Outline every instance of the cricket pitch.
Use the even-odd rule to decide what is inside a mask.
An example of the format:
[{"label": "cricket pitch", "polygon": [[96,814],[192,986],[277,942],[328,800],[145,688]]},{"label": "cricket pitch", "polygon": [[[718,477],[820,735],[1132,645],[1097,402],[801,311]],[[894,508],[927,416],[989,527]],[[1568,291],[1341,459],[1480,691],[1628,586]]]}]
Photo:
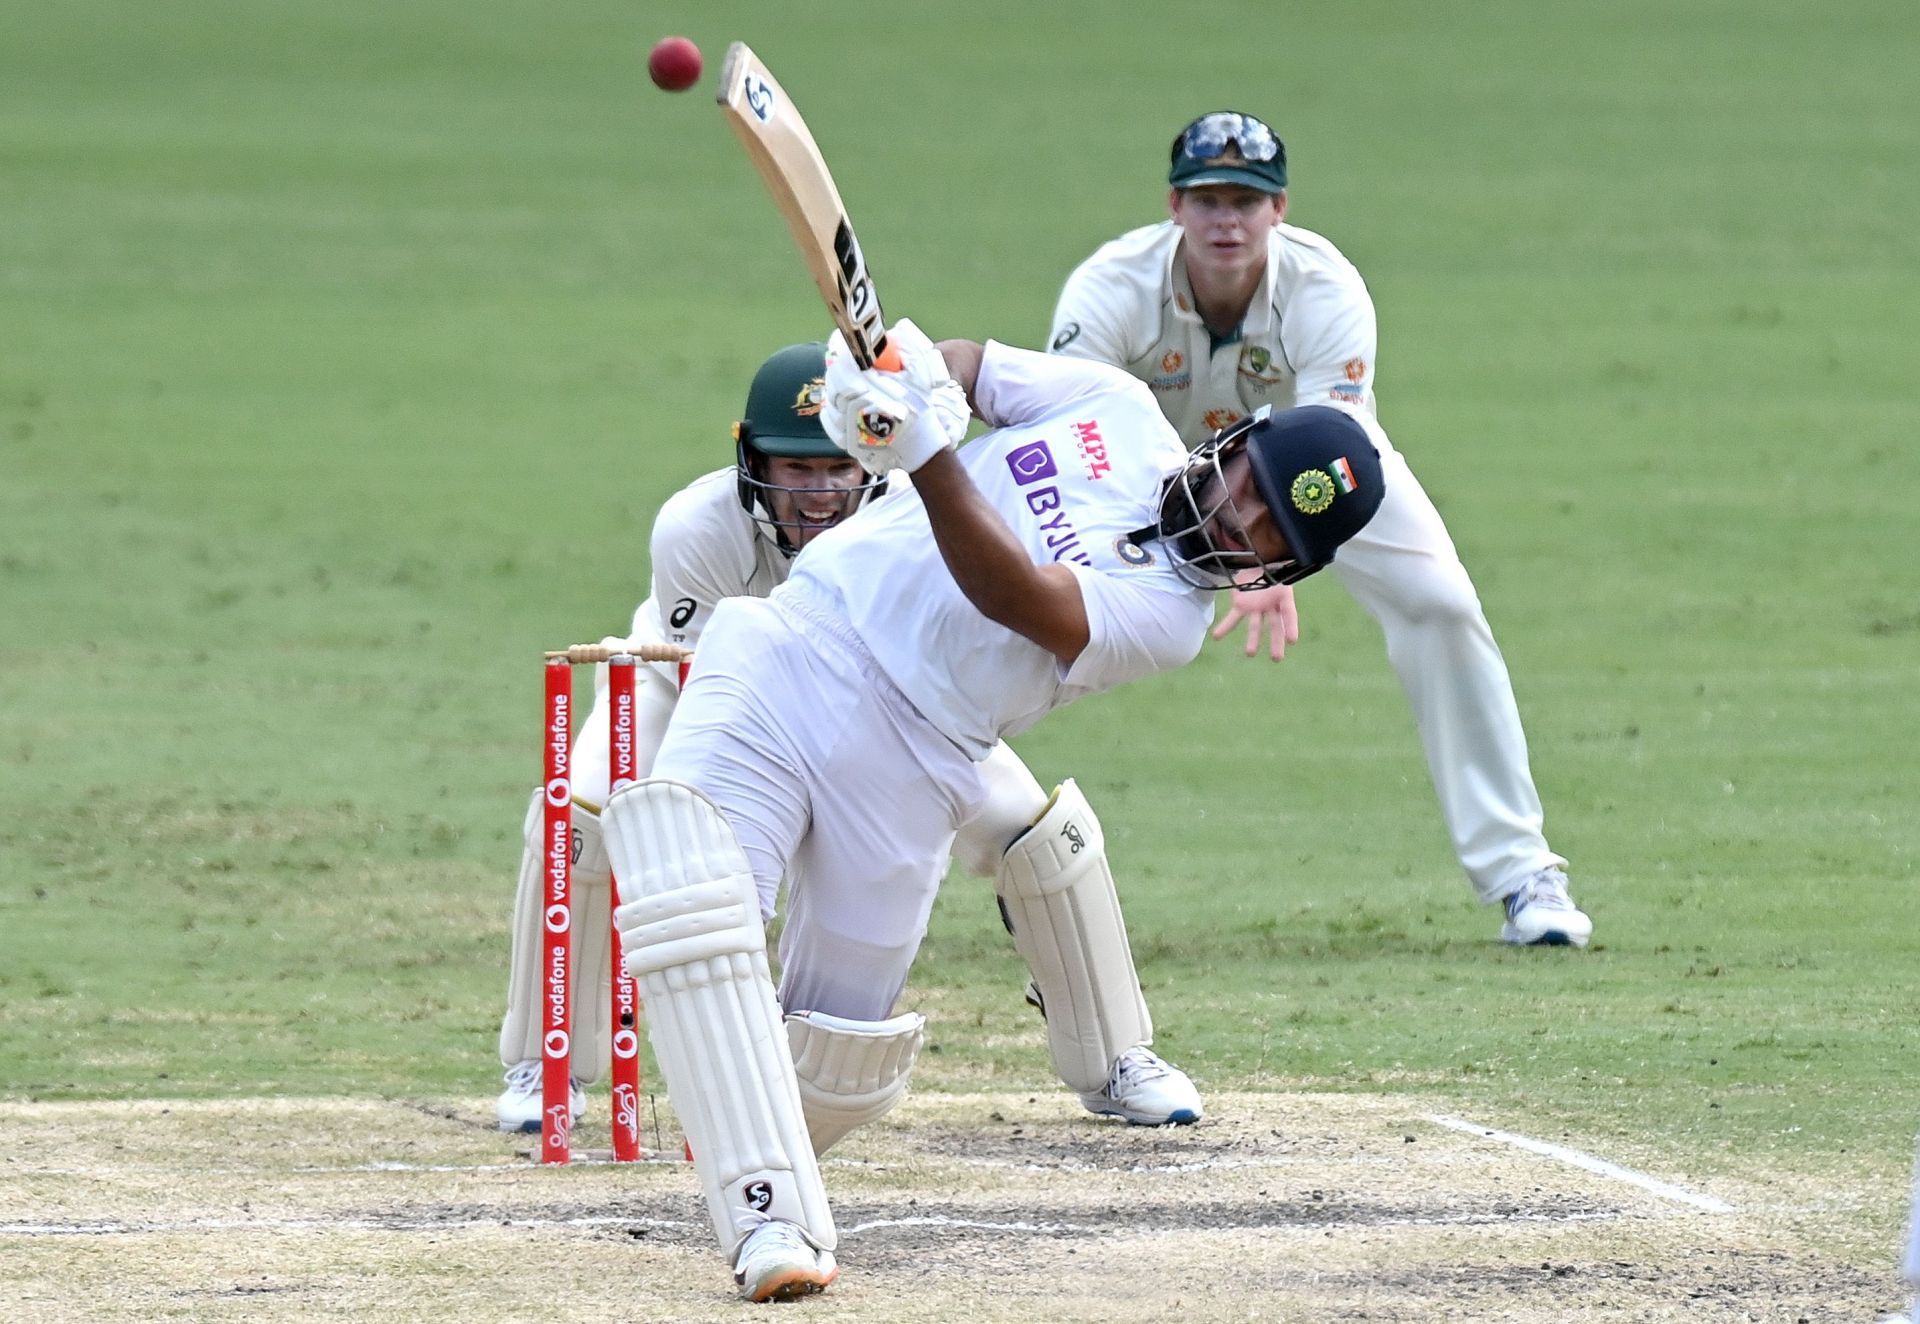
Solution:
[{"label": "cricket pitch", "polygon": [[[1819,1195],[1764,1179],[1689,1185],[1685,1174],[1593,1169],[1436,1120],[1445,1109],[1416,1095],[1215,1094],[1199,1127],[1149,1131],[1090,1118],[1061,1093],[913,1096],[885,1121],[842,1142],[823,1166],[840,1230],[841,1279],[827,1295],[777,1310],[852,1321],[1371,1320],[1651,1321],[1868,1319],[1893,1300],[1893,1270],[1816,1251]],[[715,1247],[691,1166],[671,1158],[620,1167],[593,1160],[547,1169],[528,1162],[533,1138],[495,1133],[487,1100],[295,1100],[8,1104],[10,1143],[0,1167],[0,1298],[32,1320],[461,1320],[469,1324],[528,1319],[737,1320],[747,1316]],[[679,1136],[665,1115],[646,1117],[648,1144],[677,1151]],[[576,1140],[604,1146],[603,1096]]]}]

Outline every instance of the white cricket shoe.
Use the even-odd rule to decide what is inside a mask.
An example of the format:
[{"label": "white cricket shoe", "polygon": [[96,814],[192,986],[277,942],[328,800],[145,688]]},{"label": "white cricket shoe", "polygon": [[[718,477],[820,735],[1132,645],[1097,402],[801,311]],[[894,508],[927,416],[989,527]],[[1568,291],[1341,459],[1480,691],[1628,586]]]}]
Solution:
[{"label": "white cricket shoe", "polygon": [[[517,1062],[505,1072],[505,1088],[496,1100],[496,1114],[498,1129],[504,1132],[532,1133],[540,1131],[542,1118],[541,1073],[542,1063],[536,1059]],[[569,1078],[569,1097],[571,1120],[577,1123],[585,1110],[584,1094],[578,1079]]]},{"label": "white cricket shoe", "polygon": [[823,1291],[839,1276],[833,1253],[814,1247],[798,1224],[782,1219],[773,1219],[755,1228],[742,1241],[735,1254],[734,1277],[743,1297],[752,1302],[784,1301]]},{"label": "white cricket shoe", "polygon": [[1592,931],[1592,920],[1576,906],[1569,894],[1567,876],[1560,868],[1549,866],[1533,873],[1504,899],[1506,919],[1502,929],[1502,941],[1516,945],[1586,946]]},{"label": "white cricket shoe", "polygon": [[1082,1105],[1095,1114],[1120,1117],[1133,1125],[1157,1126],[1194,1124],[1205,1115],[1200,1095],[1189,1077],[1142,1045],[1127,1050],[1116,1060],[1105,1088],[1101,1092],[1080,1094]]}]

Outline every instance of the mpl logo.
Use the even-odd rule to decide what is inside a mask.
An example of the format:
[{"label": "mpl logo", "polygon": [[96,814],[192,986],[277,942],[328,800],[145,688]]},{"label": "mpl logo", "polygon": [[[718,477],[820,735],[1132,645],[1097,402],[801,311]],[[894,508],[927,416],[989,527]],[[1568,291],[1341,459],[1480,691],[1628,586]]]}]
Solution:
[{"label": "mpl logo", "polygon": [[1058,468],[1046,441],[1036,441],[1015,449],[1006,456],[1006,462],[1017,485],[1024,486],[1049,478],[1057,476]]},{"label": "mpl logo", "polygon": [[1111,470],[1108,453],[1098,429],[1097,420],[1073,424],[1072,428],[1078,448],[1087,465],[1088,480],[1099,481]]},{"label": "mpl logo", "polygon": [[768,122],[773,114],[774,95],[769,85],[756,74],[747,74],[743,81],[744,98],[749,108],[762,123]]}]

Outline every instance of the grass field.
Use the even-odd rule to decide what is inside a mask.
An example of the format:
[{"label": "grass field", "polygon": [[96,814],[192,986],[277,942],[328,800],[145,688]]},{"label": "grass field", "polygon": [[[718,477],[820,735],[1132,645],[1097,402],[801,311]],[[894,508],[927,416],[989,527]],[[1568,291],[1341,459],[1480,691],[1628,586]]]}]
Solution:
[{"label": "grass field", "polygon": [[[978,4],[938,16],[909,7],[569,3],[65,0],[13,15],[0,65],[0,1136],[28,1137],[18,1108],[153,1099],[429,1100],[478,1118],[491,1091],[519,816],[538,767],[538,650],[617,627],[645,591],[649,518],[666,493],[726,460],[748,373],[770,348],[824,332],[811,285],[706,89],[671,98],[644,82],[643,51],[661,33],[751,41],[802,105],[835,169],[890,308],[939,334],[1038,342],[1062,276],[1101,240],[1157,216],[1166,141],[1190,115],[1230,103],[1271,117],[1290,145],[1293,221],[1329,235],[1366,273],[1380,311],[1382,419],[1447,516],[1514,673],[1550,828],[1598,933],[1585,953],[1503,950],[1449,855],[1406,709],[1371,626],[1330,580],[1302,589],[1306,640],[1278,669],[1218,647],[1187,671],[1067,710],[1019,744],[1042,778],[1079,777],[1105,820],[1163,1050],[1214,1092],[1399,1096],[1780,1206],[1811,1251],[1850,1271],[1849,1309],[1890,1307],[1915,1131],[1920,634],[1913,370],[1920,344],[1920,32],[1908,3],[1310,4],[1253,12]],[[1052,1089],[1042,1044],[985,887],[959,877],[944,896],[907,1000],[935,1017],[916,1085],[954,1097]],[[32,1151],[15,1143],[0,1174],[5,1219],[28,1222],[40,1188],[3,1185]]]}]

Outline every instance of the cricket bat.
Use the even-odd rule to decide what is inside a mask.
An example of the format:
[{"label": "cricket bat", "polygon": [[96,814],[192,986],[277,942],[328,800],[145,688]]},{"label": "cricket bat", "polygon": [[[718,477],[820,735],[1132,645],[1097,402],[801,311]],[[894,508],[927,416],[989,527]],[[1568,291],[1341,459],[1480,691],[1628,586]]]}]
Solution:
[{"label": "cricket bat", "polygon": [[860,367],[898,370],[901,359],[886,341],[884,314],[867,265],[831,174],[802,116],[763,62],[742,42],[731,43],[722,66],[716,98],[779,208],[831,316]]}]

